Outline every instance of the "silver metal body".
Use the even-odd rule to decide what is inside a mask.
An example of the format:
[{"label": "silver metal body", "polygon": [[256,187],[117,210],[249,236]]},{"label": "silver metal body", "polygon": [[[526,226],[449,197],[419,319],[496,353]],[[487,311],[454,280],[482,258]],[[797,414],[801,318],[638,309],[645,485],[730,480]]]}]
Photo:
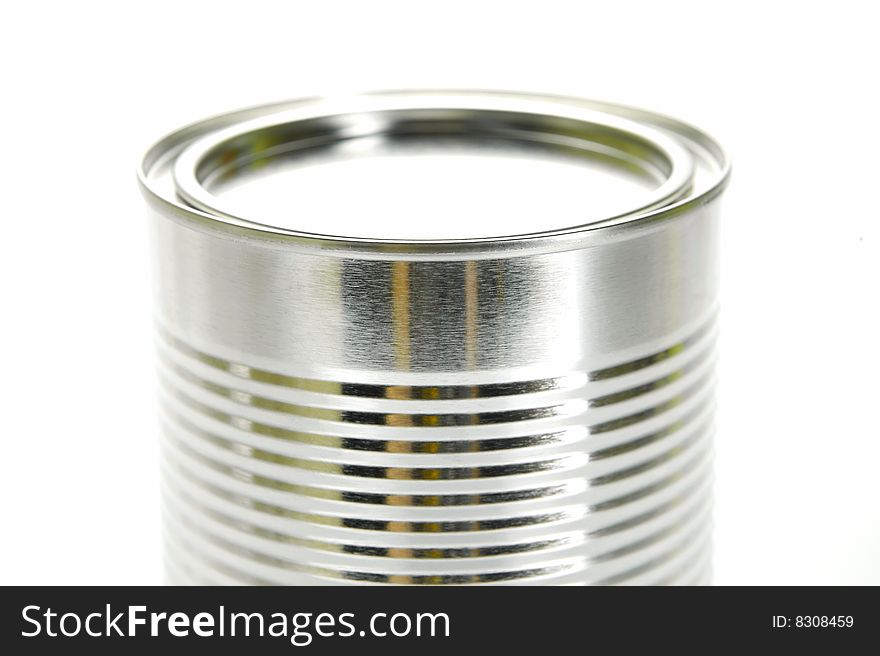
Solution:
[{"label": "silver metal body", "polygon": [[[666,187],[660,200],[628,215],[538,235],[465,240],[406,241],[355,239],[274,229],[218,210],[175,189],[171,178],[182,152],[200,137],[286,111],[309,109],[312,100],[220,116],[169,136],[148,153],[141,175],[153,231],[164,435],[163,477],[168,576],[177,583],[340,584],[685,584],[706,582],[709,565],[711,421],[716,308],[718,207],[728,164],[711,138],[669,119],[624,108],[566,99],[542,99],[563,107],[581,107],[649,125],[691,158],[687,180]],[[379,95],[400,105],[451,106],[449,93]],[[511,111],[525,97],[511,94],[473,94]],[[207,143],[190,159],[193,172],[211,153]]]}]

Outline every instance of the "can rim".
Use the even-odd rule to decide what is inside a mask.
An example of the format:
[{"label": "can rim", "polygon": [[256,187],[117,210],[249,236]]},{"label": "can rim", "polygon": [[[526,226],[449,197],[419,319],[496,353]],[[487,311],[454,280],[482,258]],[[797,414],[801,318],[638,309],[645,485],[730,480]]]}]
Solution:
[{"label": "can rim", "polygon": [[[332,250],[357,251],[362,253],[451,255],[508,249],[564,250],[575,247],[599,234],[606,236],[625,234],[674,218],[710,201],[721,193],[729,180],[731,162],[721,146],[707,133],[679,120],[649,111],[622,105],[562,96],[500,91],[462,90],[377,91],[359,96],[369,106],[415,106],[441,103],[478,104],[481,98],[493,107],[517,109],[523,102],[557,107],[561,115],[591,116],[636,132],[661,146],[680,165],[670,175],[674,180],[663,186],[648,205],[620,215],[575,226],[527,234],[445,239],[401,239],[324,235],[262,224],[219,211],[196,192],[196,206],[187,203],[193,199],[193,178],[188,178],[181,195],[181,188],[161,189],[157,181],[157,171],[181,175],[181,171],[191,170],[205,152],[221,141],[256,126],[270,125],[280,117],[320,113],[329,101],[318,97],[269,104],[226,113],[193,123],[169,134],[154,144],[142,157],[138,169],[139,184],[148,202],[176,218],[240,236]],[[703,184],[689,184],[691,170],[680,164],[682,149],[700,170]],[[183,155],[188,166],[176,166],[176,161]]]},{"label": "can rim", "polygon": [[[536,101],[500,102],[491,97],[462,97],[450,95],[441,99],[413,97],[358,97],[354,101],[326,102],[264,116],[209,133],[189,143],[175,159],[171,176],[179,199],[191,206],[235,222],[275,228],[272,223],[222,207],[222,201],[207,185],[207,179],[221,178],[224,184],[233,183],[242,172],[262,167],[277,157],[297,156],[311,149],[333,147],[353,139],[455,138],[465,141],[488,138],[543,147],[587,161],[600,161],[607,169],[625,173],[635,170],[658,183],[647,199],[608,216],[583,217],[577,223],[539,230],[453,238],[472,241],[544,235],[628,217],[670,204],[688,193],[693,182],[694,167],[691,155],[681,144],[655,129],[592,110]],[[358,238],[350,235],[292,228],[297,234],[334,239]],[[397,238],[390,239],[418,242],[438,242],[443,238]],[[366,238],[382,241],[386,239],[378,235]]]}]

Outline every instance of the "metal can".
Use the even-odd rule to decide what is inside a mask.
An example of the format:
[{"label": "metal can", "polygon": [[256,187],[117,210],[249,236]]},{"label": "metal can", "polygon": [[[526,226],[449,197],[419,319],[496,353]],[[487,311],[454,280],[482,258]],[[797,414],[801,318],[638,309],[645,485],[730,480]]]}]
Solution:
[{"label": "metal can", "polygon": [[[372,94],[344,101],[301,100],[243,110],[198,122],[163,138],[146,153],[139,173],[152,228],[163,430],[163,488],[168,577],[177,584],[694,584],[708,581],[710,559],[711,453],[719,201],[730,171],[727,158],[713,139],[691,126],[651,112],[594,101],[503,92],[403,91]],[[299,207],[296,199],[311,188],[284,167],[402,149],[415,145],[421,158],[450,147],[517,148],[527,156],[559,158],[622,179],[639,178],[639,193],[622,192],[617,203],[596,204],[577,184],[566,205],[553,204],[552,177],[533,177],[538,202],[504,230],[519,185],[501,186],[492,199],[498,211],[468,211],[469,202],[445,176],[421,176],[424,211],[449,198],[461,206],[423,222],[420,208],[382,226],[388,203],[407,189],[395,180],[366,200],[334,179],[315,204]],[[281,174],[293,199],[282,213],[223,193]],[[354,209],[335,213],[332,200],[346,198]],[[341,213],[353,228],[342,234],[333,227]],[[491,172],[473,185],[500,182]]]}]

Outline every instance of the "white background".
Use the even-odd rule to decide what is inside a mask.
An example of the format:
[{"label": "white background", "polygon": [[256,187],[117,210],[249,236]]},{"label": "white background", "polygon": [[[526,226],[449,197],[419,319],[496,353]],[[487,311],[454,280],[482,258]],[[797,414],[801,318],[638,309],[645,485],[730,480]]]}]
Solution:
[{"label": "white background", "polygon": [[298,96],[405,87],[479,87],[567,93],[644,106],[692,121],[716,135],[734,156],[734,178],[725,198],[722,378],[716,460],[715,581],[724,584],[880,584],[880,388],[878,157],[878,21],[869,2],[477,2],[153,2],[6,2],[0,20],[3,71],[2,242],[2,498],[1,584],[148,584],[161,582],[154,374],[145,216],[133,173],[140,152],[158,136],[186,122],[240,106]]}]

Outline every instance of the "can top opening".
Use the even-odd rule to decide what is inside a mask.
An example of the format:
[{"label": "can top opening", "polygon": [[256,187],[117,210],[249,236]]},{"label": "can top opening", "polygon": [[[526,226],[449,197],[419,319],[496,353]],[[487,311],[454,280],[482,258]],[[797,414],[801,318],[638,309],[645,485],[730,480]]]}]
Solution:
[{"label": "can top opening", "polygon": [[633,109],[583,101],[504,93],[452,92],[392,92],[339,101],[302,101],[246,110],[197,123],[168,136],[147,153],[140,176],[148,197],[172,206],[175,214],[267,235],[336,243],[425,245],[551,237],[636,221],[666,212],[720,187],[727,174],[727,161],[717,144],[704,134],[671,119]]},{"label": "can top opening", "polygon": [[553,230],[623,213],[649,202],[653,192],[664,180],[660,172],[617,160],[609,162],[514,140],[444,136],[398,137],[387,133],[353,138],[335,143],[273,154],[238,158],[222,153],[200,174],[201,186],[213,197],[211,205],[237,217],[250,217],[279,228],[319,234],[363,238],[428,240],[481,238]]}]

